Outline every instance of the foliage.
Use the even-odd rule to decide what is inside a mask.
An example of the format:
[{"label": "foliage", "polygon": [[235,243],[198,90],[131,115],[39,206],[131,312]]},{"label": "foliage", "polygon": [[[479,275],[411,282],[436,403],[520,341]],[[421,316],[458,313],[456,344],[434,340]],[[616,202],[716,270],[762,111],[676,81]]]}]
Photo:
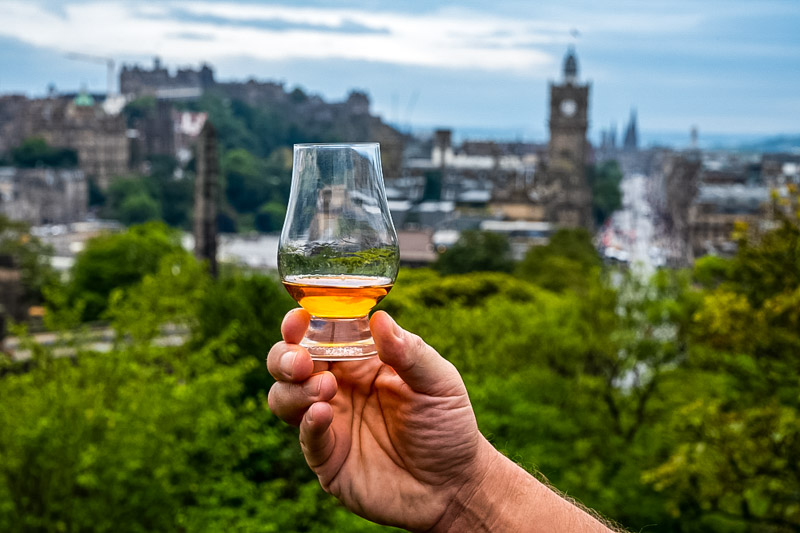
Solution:
[{"label": "foliage", "polygon": [[74,149],[66,148],[51,147],[44,138],[34,137],[25,140],[22,144],[11,151],[11,161],[15,166],[23,168],[47,167],[60,168],[74,168],[78,166],[78,157],[77,153]]},{"label": "foliage", "polygon": [[646,478],[665,493],[672,513],[698,526],[688,531],[727,531],[735,528],[751,531],[796,531],[800,525],[800,472],[796,458],[800,456],[800,401],[798,381],[800,344],[800,213],[778,211],[777,227],[762,235],[742,231],[738,253],[730,260],[708,260],[697,265],[696,274],[709,288],[702,294],[702,303],[694,314],[689,337],[692,347],[685,371],[704,376],[706,393],[683,405],[671,426],[677,442],[666,462],[646,474]]},{"label": "foliage", "polygon": [[623,177],[617,161],[611,160],[587,168],[587,177],[592,193],[592,210],[595,222],[599,226],[603,224],[608,217],[622,206],[622,194],[619,187]]},{"label": "foliage", "polygon": [[273,201],[263,204],[259,209],[255,219],[255,226],[258,231],[267,233],[270,232],[280,232],[286,215],[286,208],[285,204]]},{"label": "foliage", "polygon": [[232,328],[231,332],[241,355],[263,361],[266,356],[266,349],[280,337],[279,325],[287,311],[297,305],[275,278],[259,274],[237,273],[224,275],[215,283],[206,289],[198,303],[196,335],[194,342],[198,345],[202,345]]},{"label": "foliage", "polygon": [[513,268],[510,243],[504,235],[496,233],[470,230],[463,232],[456,243],[437,257],[434,268],[442,274],[455,274],[476,271],[491,271],[510,272]]},{"label": "foliage", "polygon": [[325,244],[302,246],[284,245],[278,252],[279,272],[283,275],[309,275],[350,274],[366,276],[375,276],[393,279],[397,276],[399,261],[399,248],[396,244],[376,247],[349,253],[329,245]]},{"label": "foliage", "polygon": [[[214,282],[191,255],[175,252],[163,256],[156,269],[136,284],[113,289],[108,315],[117,334],[110,353],[92,353],[71,342],[75,359],[54,357],[49,347],[34,346],[35,359],[27,366],[3,364],[0,384],[0,531],[294,531],[303,532],[346,531],[363,532],[383,530],[341,509],[321,488],[307,467],[296,443],[297,434],[267,411],[266,395],[272,381],[262,365],[266,349],[279,338],[279,323],[292,302],[273,278],[231,272]],[[163,225],[129,229],[128,234],[158,241]],[[181,345],[169,341],[171,335],[185,335],[189,341]]]},{"label": "foliage", "polygon": [[[634,531],[786,533],[800,529],[800,393],[800,281],[797,277],[798,221],[785,214],[769,233],[743,232],[735,258],[699,260],[693,272],[662,270],[646,281],[622,271],[604,270],[586,234],[558,232],[549,245],[532,251],[514,274],[482,271],[447,276],[428,269],[403,271],[382,306],[451,360],[464,376],[481,430],[505,453],[570,495]],[[115,335],[111,353],[92,353],[70,344],[76,358],[51,358],[48,347],[33,346],[35,357],[28,365],[3,364],[0,378],[0,531],[385,531],[346,512],[322,492],[299,454],[296,430],[277,421],[264,406],[271,380],[262,363],[268,347],[279,338],[280,318],[293,304],[273,277],[231,270],[215,281],[194,258],[181,250],[166,227],[152,224],[92,243],[76,265],[73,279],[84,279],[74,301],[79,309],[100,286]],[[148,263],[139,255],[158,256]]]},{"label": "foliage", "polygon": [[191,211],[193,203],[194,185],[193,180],[187,177],[176,179],[174,175],[177,163],[173,158],[166,156],[156,156],[149,161],[150,167],[150,175],[132,175],[118,177],[112,181],[107,192],[102,198],[98,195],[95,200],[105,204],[103,210],[106,217],[118,220],[127,225],[138,224],[152,220],[162,220],[173,227],[188,228],[191,221]]},{"label": "foliage", "polygon": [[134,127],[137,120],[145,118],[156,109],[157,102],[155,96],[141,96],[127,103],[123,110],[123,113],[126,119],[126,123],[128,127]]},{"label": "foliage", "polygon": [[119,221],[126,225],[140,224],[146,222],[159,219],[160,206],[157,202],[147,195],[141,194],[134,195],[125,197],[120,206],[117,217]]},{"label": "foliage", "polygon": [[119,234],[101,236],[90,241],[85,250],[77,256],[66,291],[66,301],[71,305],[77,305],[79,301],[84,307],[82,316],[84,320],[93,320],[101,317],[107,306],[111,294],[114,289],[127,287],[139,282],[145,275],[156,271],[162,258],[168,255],[178,253],[189,254],[181,249],[179,235],[160,223],[150,223],[134,227],[123,233]]},{"label": "foliage", "polygon": [[[306,471],[292,435],[266,409],[266,389],[245,400],[239,400],[243,384],[242,376],[261,365],[249,359],[230,366],[214,364],[223,352],[234,350],[222,338],[199,351],[139,346],[109,354],[79,353],[79,363],[42,354],[31,371],[4,376],[0,394],[0,502],[0,528],[4,531],[234,531],[318,531],[335,529],[335,505]],[[170,361],[168,370],[159,361]]]},{"label": "foliage", "polygon": [[531,248],[523,259],[516,267],[517,276],[530,281],[547,289],[555,291],[561,291],[571,288],[581,288],[585,287],[593,273],[601,267],[601,260],[592,243],[591,236],[585,229],[560,229],[552,235],[548,244]]},{"label": "foliage", "polygon": [[26,303],[33,304],[41,301],[43,288],[57,282],[57,275],[50,265],[48,258],[51,254],[49,247],[45,245],[38,239],[30,235],[29,228],[25,223],[12,221],[0,214],[0,256],[10,256],[16,268],[20,270],[21,281],[24,292],[23,296]]}]

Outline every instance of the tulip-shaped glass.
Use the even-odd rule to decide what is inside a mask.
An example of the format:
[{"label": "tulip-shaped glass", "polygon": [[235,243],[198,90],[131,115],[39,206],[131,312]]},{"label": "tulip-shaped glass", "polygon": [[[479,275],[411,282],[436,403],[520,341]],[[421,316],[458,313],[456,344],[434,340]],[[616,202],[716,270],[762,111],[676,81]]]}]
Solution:
[{"label": "tulip-shaped glass", "polygon": [[281,279],[288,292],[311,316],[310,327],[301,343],[314,359],[333,361],[364,359],[378,354],[369,329],[368,312],[387,295],[395,280],[399,264],[399,249],[385,194],[378,143],[358,144],[298,144],[294,146],[293,172],[289,203],[279,245],[278,262]]}]

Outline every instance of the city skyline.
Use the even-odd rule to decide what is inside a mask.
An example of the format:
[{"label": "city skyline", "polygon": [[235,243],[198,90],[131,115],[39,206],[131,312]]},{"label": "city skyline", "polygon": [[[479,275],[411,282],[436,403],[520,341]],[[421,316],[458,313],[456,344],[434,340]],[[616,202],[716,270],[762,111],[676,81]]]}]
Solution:
[{"label": "city skyline", "polygon": [[49,83],[66,92],[85,86],[96,93],[106,91],[106,72],[103,65],[67,59],[66,53],[75,52],[114,58],[117,68],[136,63],[149,68],[156,54],[172,70],[179,66],[197,66],[208,60],[221,80],[250,78],[281,81],[332,100],[343,99],[351,88],[369,93],[374,113],[399,126],[420,129],[442,126],[464,131],[505,131],[511,137],[539,140],[546,138],[547,82],[559,79],[562,60],[569,44],[577,47],[581,78],[592,83],[589,136],[594,139],[613,122],[621,133],[632,108],[636,108],[644,142],[653,131],[688,137],[689,128],[697,126],[702,134],[755,135],[798,133],[800,39],[796,32],[800,9],[793,2],[776,0],[759,3],[757,12],[749,2],[610,2],[599,6],[585,1],[563,5],[530,5],[520,0],[502,0],[487,10],[480,1],[444,2],[341,2],[334,8],[315,0],[285,4],[236,1],[167,2],[11,1],[0,3],[0,93],[23,92],[34,96],[44,94]]}]

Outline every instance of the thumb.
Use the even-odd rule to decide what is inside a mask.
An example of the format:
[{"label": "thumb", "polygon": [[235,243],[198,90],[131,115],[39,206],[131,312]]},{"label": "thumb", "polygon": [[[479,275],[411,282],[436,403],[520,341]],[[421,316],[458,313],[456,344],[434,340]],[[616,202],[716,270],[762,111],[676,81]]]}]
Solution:
[{"label": "thumb", "polygon": [[418,336],[403,329],[384,311],[375,312],[370,321],[370,326],[380,359],[395,370],[400,377],[416,392],[433,396],[451,395],[465,392],[465,388],[458,372],[452,364],[441,356]]}]

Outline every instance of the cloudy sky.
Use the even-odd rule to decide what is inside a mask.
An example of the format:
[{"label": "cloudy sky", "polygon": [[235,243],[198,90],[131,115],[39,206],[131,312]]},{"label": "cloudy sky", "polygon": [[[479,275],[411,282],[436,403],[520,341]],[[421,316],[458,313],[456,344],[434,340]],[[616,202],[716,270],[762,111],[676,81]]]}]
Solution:
[{"label": "cloudy sky", "polygon": [[156,1],[148,0],[0,0],[0,92],[43,93],[50,82],[66,92],[85,85],[92,91],[105,91],[106,79],[104,66],[65,57],[70,51],[114,58],[118,63],[150,64],[157,54],[167,66],[198,66],[203,60],[213,64],[218,79],[256,78],[281,81],[333,100],[342,100],[353,87],[370,93],[373,111],[394,123],[419,128],[445,126],[468,131],[504,132],[505,136],[535,140],[545,139],[548,80],[558,79],[565,50],[573,42],[578,52],[581,78],[591,81],[591,136],[614,121],[620,131],[635,106],[644,135],[671,132],[686,135],[693,124],[703,133],[742,134],[800,133],[800,0],[655,0],[565,1],[503,0],[486,1],[378,0],[257,2],[241,0]]}]

